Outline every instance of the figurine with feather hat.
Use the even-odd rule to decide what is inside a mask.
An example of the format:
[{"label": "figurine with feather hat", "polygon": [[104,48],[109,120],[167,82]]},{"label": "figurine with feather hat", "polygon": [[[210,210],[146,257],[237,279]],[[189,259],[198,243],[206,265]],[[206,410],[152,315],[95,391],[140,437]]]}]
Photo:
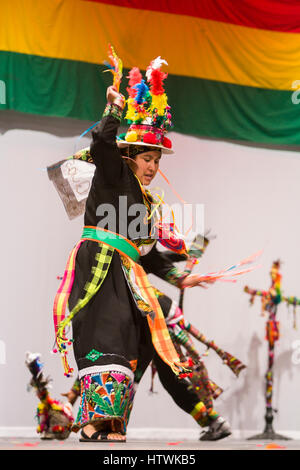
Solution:
[{"label": "figurine with feather hat", "polygon": [[41,355],[37,353],[26,352],[26,356],[25,363],[32,376],[27,389],[32,388],[34,389],[39,400],[40,400],[37,407],[36,418],[38,422],[37,432],[41,437],[41,439],[51,439],[64,440],[68,438],[71,432],[71,428],[74,420],[73,415],[73,409],[70,400],[65,403],[52,398],[49,391],[50,383],[50,378],[44,376],[43,369],[43,365],[41,361]]}]

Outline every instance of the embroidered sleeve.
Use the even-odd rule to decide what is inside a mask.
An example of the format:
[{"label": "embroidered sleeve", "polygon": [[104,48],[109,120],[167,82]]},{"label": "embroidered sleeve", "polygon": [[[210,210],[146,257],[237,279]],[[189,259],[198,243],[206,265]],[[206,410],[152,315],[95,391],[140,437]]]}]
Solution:
[{"label": "embroidered sleeve", "polygon": [[165,277],[165,280],[171,284],[177,286],[175,287],[180,287],[180,285],[182,281],[189,273],[185,271],[181,271],[176,268],[177,267],[172,267],[167,273]]},{"label": "embroidered sleeve", "polygon": [[75,159],[83,161],[90,163],[94,163],[93,159],[90,154],[90,150],[89,148],[85,148],[85,149],[80,150],[72,157]]},{"label": "embroidered sleeve", "polygon": [[113,103],[107,103],[107,104],[103,113],[102,119],[103,118],[107,116],[111,116],[115,118],[120,122],[121,122],[123,111],[123,109],[119,106]]}]

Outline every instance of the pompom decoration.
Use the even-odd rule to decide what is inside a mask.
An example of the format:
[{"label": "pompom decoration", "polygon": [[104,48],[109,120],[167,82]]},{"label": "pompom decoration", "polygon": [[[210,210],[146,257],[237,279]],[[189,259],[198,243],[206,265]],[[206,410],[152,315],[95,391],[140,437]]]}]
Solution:
[{"label": "pompom decoration", "polygon": [[172,144],[171,140],[166,137],[164,137],[163,140],[162,145],[163,143],[163,146],[170,149],[172,148]]},{"label": "pompom decoration", "polygon": [[126,134],[125,139],[128,142],[135,142],[137,141],[137,137],[138,137],[136,132],[135,131],[131,131]]},{"label": "pompom decoration", "polygon": [[157,142],[156,135],[154,133],[148,132],[146,133],[145,133],[143,137],[143,141],[144,143],[153,144],[157,144]]}]

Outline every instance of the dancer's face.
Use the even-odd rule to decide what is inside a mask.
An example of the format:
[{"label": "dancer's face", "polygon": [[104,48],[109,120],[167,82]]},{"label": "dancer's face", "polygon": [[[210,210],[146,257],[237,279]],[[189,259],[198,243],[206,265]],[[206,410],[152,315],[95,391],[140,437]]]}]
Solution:
[{"label": "dancer's face", "polygon": [[150,150],[143,153],[137,155],[134,160],[137,165],[135,172],[136,176],[138,177],[142,184],[146,186],[149,185],[155,176],[159,168],[159,166],[161,155],[160,151]]}]

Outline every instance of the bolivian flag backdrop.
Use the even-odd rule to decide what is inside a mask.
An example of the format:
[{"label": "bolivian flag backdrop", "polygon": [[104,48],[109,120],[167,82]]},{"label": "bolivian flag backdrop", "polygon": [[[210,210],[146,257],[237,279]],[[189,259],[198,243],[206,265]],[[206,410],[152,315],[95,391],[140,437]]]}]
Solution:
[{"label": "bolivian flag backdrop", "polygon": [[289,145],[300,145],[300,91],[300,18],[300,0],[65,0],[0,0],[0,83],[5,89],[5,98],[0,103],[0,109],[9,109],[42,115],[74,118],[95,121],[100,118],[105,102],[105,89],[111,82],[111,74],[105,74],[108,44],[112,45],[123,62],[124,74],[121,91],[125,92],[128,81],[126,72],[135,65],[144,71],[152,59],[160,56],[168,62],[166,88],[168,99],[173,111],[174,131],[213,138],[230,139],[268,144]]}]

